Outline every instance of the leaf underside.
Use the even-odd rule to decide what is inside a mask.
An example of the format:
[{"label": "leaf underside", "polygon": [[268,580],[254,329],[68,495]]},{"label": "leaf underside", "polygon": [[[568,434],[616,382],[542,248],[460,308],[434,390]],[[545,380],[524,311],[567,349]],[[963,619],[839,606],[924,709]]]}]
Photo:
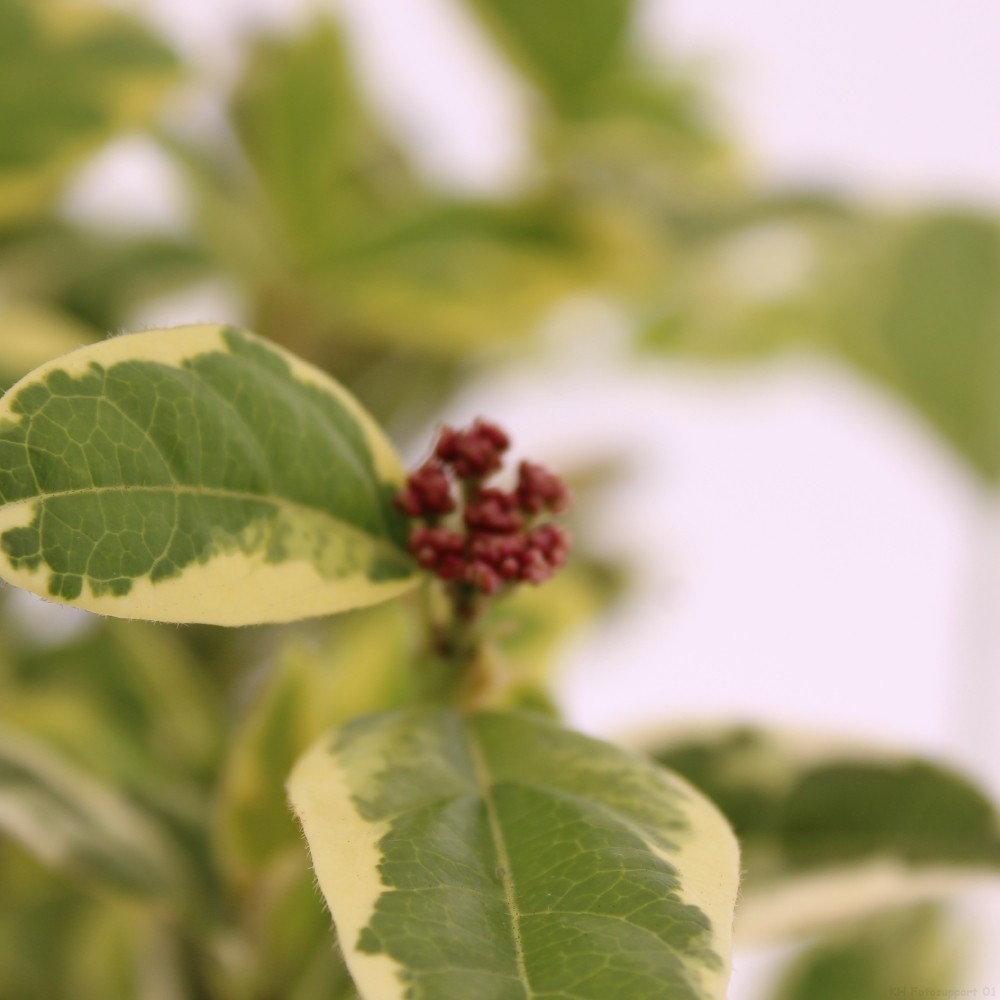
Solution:
[{"label": "leaf underside", "polygon": [[361,718],[325,740],[298,764],[289,791],[305,830],[320,883],[330,905],[351,973],[364,1000],[449,1000],[456,997],[487,1000],[605,1000],[609,997],[691,1000],[724,997],[738,865],[736,843],[718,813],[694,791],[643,760],[534,716],[496,713],[462,717],[452,712],[416,709]]},{"label": "leaf underside", "polygon": [[51,598],[114,615],[230,625],[295,619],[375,602],[393,596],[414,582],[413,566],[405,551],[405,527],[390,501],[402,474],[392,449],[356,403],[330,378],[252,335],[232,328],[199,325],[121,337],[79,350],[30,374],[8,392],[0,404],[0,569],[9,581]]}]

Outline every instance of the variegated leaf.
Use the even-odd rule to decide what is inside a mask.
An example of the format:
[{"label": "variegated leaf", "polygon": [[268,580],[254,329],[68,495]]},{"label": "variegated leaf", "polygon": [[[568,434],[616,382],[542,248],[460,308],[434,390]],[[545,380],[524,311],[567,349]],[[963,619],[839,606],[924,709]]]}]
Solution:
[{"label": "variegated leaf", "polygon": [[391,602],[328,620],[322,641],[314,630],[309,642],[293,641],[286,645],[255,692],[228,745],[216,802],[214,830],[221,865],[236,884],[246,884],[289,857],[301,858],[301,834],[289,810],[283,785],[295,762],[329,727],[357,716],[409,704],[417,698],[412,614],[399,602]]},{"label": "variegated leaf", "polygon": [[641,741],[663,765],[683,775],[720,806],[740,839],[746,876],[736,923],[741,942],[771,942],[842,924],[902,904],[941,896],[1000,874],[1000,818],[994,805],[967,778],[940,764],[876,747],[810,734],[738,726]]},{"label": "variegated leaf", "polygon": [[13,387],[0,402],[0,576],[44,596],[110,615],[230,625],[291,620],[377,602],[406,590],[415,580],[414,565],[404,550],[405,524],[390,502],[403,474],[391,446],[355,401],[325,374],[251,334],[233,328],[200,325],[123,336],[86,347],[39,368]]},{"label": "variegated leaf", "polygon": [[728,976],[730,928],[738,875],[737,845],[719,813],[692,788],[643,759],[531,715],[499,712],[465,717],[445,710],[411,709],[361,718],[326,738],[298,764],[290,782],[290,797],[305,829],[318,878],[332,910],[349,968],[363,1000],[556,1000],[608,1000],[721,1000]]}]

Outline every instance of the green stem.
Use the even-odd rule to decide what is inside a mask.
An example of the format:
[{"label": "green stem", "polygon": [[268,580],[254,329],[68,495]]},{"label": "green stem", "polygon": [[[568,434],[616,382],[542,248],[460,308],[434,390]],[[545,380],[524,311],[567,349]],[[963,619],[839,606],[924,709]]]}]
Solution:
[{"label": "green stem", "polygon": [[[452,703],[470,711],[487,705],[503,687],[502,679],[505,675],[498,656],[485,640],[482,618],[490,600],[475,588],[465,583],[451,581],[435,594],[435,583],[429,582],[422,590],[420,602],[430,657],[427,666],[428,693],[432,698]],[[435,601],[435,596],[441,596],[440,608]]]}]

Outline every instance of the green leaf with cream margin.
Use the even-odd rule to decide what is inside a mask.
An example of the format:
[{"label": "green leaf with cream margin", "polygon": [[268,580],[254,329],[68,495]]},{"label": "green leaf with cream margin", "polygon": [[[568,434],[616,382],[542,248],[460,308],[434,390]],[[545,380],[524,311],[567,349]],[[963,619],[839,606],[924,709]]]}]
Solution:
[{"label": "green leaf with cream margin", "polygon": [[481,1000],[604,1000],[618,995],[637,1000],[718,1000],[725,995],[739,862],[736,842],[720,813],[684,782],[649,761],[526,713],[489,713],[467,716],[444,710],[408,709],[364,717],[327,736],[298,763],[289,784],[291,801],[305,829],[318,879],[331,909],[347,963],[363,1000]]},{"label": "green leaf with cream margin", "polygon": [[76,351],[33,371],[0,399],[0,572],[8,581],[49,598],[113,616],[230,625],[287,621],[374,603],[396,596],[416,582],[415,567],[405,550],[406,525],[390,501],[404,475],[395,453],[378,428],[346,391],[318,369],[249,333],[230,327],[198,325],[120,336]]},{"label": "green leaf with cream margin", "polygon": [[672,771],[678,772],[718,804],[738,834],[743,854],[744,880],[736,924],[738,943],[763,944],[837,926],[901,905],[940,897],[1000,876],[1000,818],[992,802],[966,778],[948,767],[881,747],[810,733],[731,726],[682,730],[660,738],[646,736],[634,741]]}]

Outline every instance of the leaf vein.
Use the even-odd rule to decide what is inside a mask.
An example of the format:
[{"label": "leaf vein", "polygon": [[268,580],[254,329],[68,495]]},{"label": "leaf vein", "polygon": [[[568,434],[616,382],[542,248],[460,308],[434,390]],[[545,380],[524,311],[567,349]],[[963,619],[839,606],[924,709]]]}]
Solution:
[{"label": "leaf vein", "polygon": [[510,918],[518,976],[524,988],[526,997],[532,996],[533,992],[527,971],[522,933],[510,858],[492,790],[493,784],[485,758],[471,733],[466,728],[466,736],[474,773],[481,790],[491,834],[495,843],[506,903]]}]

